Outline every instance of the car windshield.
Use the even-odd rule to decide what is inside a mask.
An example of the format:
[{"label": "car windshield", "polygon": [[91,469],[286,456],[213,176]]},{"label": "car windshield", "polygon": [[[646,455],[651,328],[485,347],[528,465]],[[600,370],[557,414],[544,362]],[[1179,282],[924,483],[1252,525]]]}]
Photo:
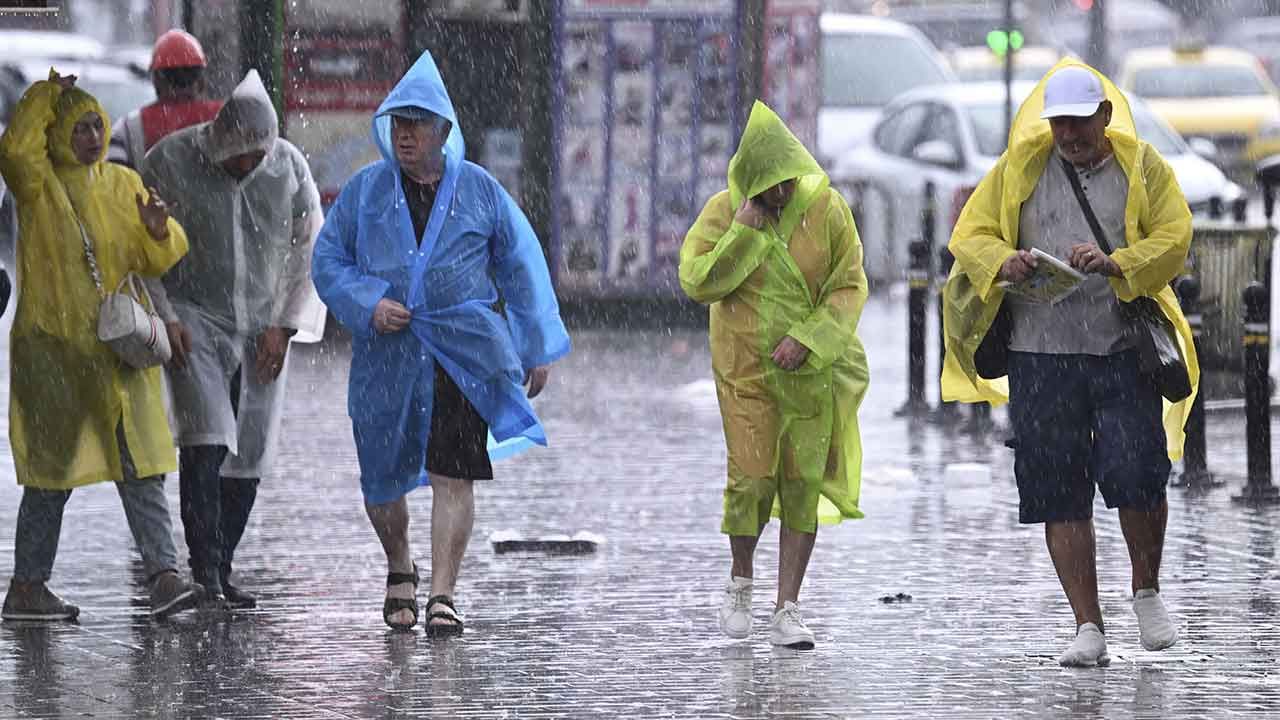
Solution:
[{"label": "car windshield", "polygon": [[1143,69],[1135,72],[1131,90],[1137,95],[1149,98],[1190,98],[1256,96],[1268,94],[1257,73],[1251,67],[1238,65],[1207,65],[1191,66],[1180,66]]},{"label": "car windshield", "polygon": [[883,106],[899,93],[918,86],[948,82],[949,78],[926,46],[912,37],[893,35],[847,33],[830,33],[823,37],[823,103],[829,106]]},{"label": "car windshield", "polygon": [[[986,156],[998,156],[1005,151],[1007,140],[1005,132],[1004,103],[996,102],[970,105],[967,111],[974,134],[974,139],[979,153]],[[1187,153],[1185,141],[1155,117],[1145,105],[1134,103],[1131,107],[1136,128],[1139,138],[1149,143],[1162,155],[1169,156]]]},{"label": "car windshield", "polygon": [[[955,73],[959,82],[980,82],[1003,81],[1003,66],[999,64],[989,64],[956,68]],[[1020,81],[1039,82],[1052,68],[1054,64],[1019,64],[1014,67],[1013,80]]]},{"label": "car windshield", "polygon": [[98,79],[89,77],[78,83],[99,101],[113,121],[136,109],[155,101],[155,94],[152,85],[146,81],[127,79]]}]

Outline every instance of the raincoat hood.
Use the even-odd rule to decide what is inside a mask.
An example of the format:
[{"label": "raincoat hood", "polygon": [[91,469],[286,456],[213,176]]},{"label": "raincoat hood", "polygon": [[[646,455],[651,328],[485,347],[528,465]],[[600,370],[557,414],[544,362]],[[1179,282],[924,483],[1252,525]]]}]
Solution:
[{"label": "raincoat hood", "polygon": [[1049,121],[1040,117],[1044,109],[1044,91],[1048,78],[1061,69],[1068,67],[1081,67],[1095,74],[1101,82],[1106,98],[1113,106],[1112,118],[1106,129],[1107,137],[1126,146],[1136,145],[1137,134],[1130,106],[1123,93],[1104,75],[1086,64],[1074,59],[1064,59],[1044,76],[1021,105],[1012,122],[1009,139],[1009,148],[1027,148],[1033,151],[1028,153],[1011,153],[1011,161],[1020,157],[1029,159],[1037,155],[1035,151],[1047,145],[1052,145],[1052,134]]},{"label": "raincoat hood", "polygon": [[71,138],[76,123],[88,112],[96,113],[102,118],[104,130],[102,150],[95,163],[101,162],[105,159],[110,140],[110,118],[98,100],[89,93],[77,87],[71,87],[62,91],[54,105],[55,120],[48,130],[48,141],[49,155],[55,167],[62,169],[78,167],[85,167],[76,158],[72,149]]},{"label": "raincoat hood", "polygon": [[392,144],[390,134],[392,119],[389,110],[407,106],[427,110],[448,120],[452,127],[445,144],[446,167],[455,167],[461,163],[465,148],[463,136],[459,126],[454,108],[436,64],[429,52],[424,52],[397,84],[379,107],[373,119],[373,138],[382,155],[387,161],[398,165]]},{"label": "raincoat hood", "polygon": [[233,157],[257,151],[269,153],[278,137],[278,117],[271,99],[257,71],[250,70],[219,111],[213,120],[202,128],[202,143],[205,154],[217,164]]},{"label": "raincoat hood", "polygon": [[827,175],[802,143],[794,136],[777,114],[758,99],[754,104],[737,150],[729,163],[728,182],[733,208],[741,207],[743,201],[787,180],[813,178],[825,186]]}]

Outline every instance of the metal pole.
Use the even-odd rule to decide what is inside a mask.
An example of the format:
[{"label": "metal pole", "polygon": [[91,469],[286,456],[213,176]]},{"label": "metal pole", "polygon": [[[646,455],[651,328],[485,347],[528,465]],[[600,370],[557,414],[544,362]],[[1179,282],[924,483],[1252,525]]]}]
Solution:
[{"label": "metal pole", "polygon": [[1013,98],[1012,94],[1014,49],[1012,40],[1014,27],[1013,8],[1013,0],[1004,0],[1004,29],[1007,40],[1003,66],[1003,78],[1005,86],[1005,137],[1008,138],[1011,131],[1013,116]]},{"label": "metal pole", "polygon": [[[940,381],[946,354],[946,337],[944,317],[945,308],[944,295],[945,284],[954,263],[954,257],[946,245],[940,247],[937,254],[939,262],[936,287],[937,299],[937,337],[938,377]],[[957,401],[941,401],[941,389],[939,383],[939,404],[933,416],[934,421],[943,424],[954,424],[959,418],[959,409]]]},{"label": "metal pole", "polygon": [[921,217],[921,238],[909,245],[910,265],[908,272],[909,291],[908,328],[908,363],[909,369],[907,402],[896,414],[920,414],[929,411],[925,397],[927,304],[930,285],[930,270],[935,223],[934,212],[934,200],[935,188],[932,181],[926,181],[922,198]]},{"label": "metal pole", "polygon": [[[1183,471],[1179,478],[1172,484],[1194,490],[1221,485],[1207,469],[1207,459],[1203,391],[1196,394],[1185,427]],[[1199,308],[1200,285],[1197,279],[1185,274],[1176,281],[1175,288],[1182,310],[1192,331],[1196,356],[1201,356],[1200,341],[1202,333],[1202,315]]]},{"label": "metal pole", "polygon": [[1248,480],[1240,495],[1232,498],[1239,502],[1255,504],[1280,502],[1280,490],[1271,484],[1271,459],[1269,355],[1270,351],[1269,325],[1270,299],[1267,287],[1256,281],[1249,284],[1243,292],[1244,306],[1243,341],[1244,346],[1247,458]]}]

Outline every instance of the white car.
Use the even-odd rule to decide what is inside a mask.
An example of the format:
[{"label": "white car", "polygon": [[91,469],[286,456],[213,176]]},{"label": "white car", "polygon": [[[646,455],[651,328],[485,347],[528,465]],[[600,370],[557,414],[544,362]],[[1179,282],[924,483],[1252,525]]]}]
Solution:
[{"label": "white car", "polygon": [[932,43],[919,31],[903,23],[873,16],[835,13],[823,13],[820,19],[822,39],[822,95],[818,118],[818,153],[820,162],[827,163],[848,149],[862,142],[884,106],[902,91],[921,86],[949,82],[954,79],[945,60]]},{"label": "white car", "polygon": [[[864,266],[874,282],[893,282],[906,276],[909,242],[921,238],[925,183],[933,181],[935,216],[933,244],[935,251],[948,243],[953,225],[973,189],[1006,149],[1005,91],[1002,83],[949,84],[917,89],[897,97],[885,110],[866,144],[844,154],[831,171],[832,183],[850,200],[864,248]],[[1193,152],[1183,139],[1136,98],[1129,97],[1138,133],[1168,160],[1194,213],[1207,213],[1215,196],[1226,209],[1247,195],[1210,162]],[[1024,83],[1014,85],[1013,111],[1035,85]]]}]

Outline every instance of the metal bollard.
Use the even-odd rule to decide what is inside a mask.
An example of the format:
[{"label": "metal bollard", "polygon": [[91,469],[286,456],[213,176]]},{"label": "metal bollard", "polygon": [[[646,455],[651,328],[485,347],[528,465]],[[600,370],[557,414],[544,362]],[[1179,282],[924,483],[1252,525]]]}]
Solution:
[{"label": "metal bollard", "polygon": [[1267,286],[1253,281],[1243,291],[1244,309],[1243,337],[1245,364],[1246,431],[1248,479],[1240,495],[1232,499],[1238,502],[1256,504],[1280,502],[1280,490],[1271,484],[1270,394],[1269,361],[1270,347],[1269,328],[1270,298]]},{"label": "metal bollard", "polygon": [[[1191,490],[1204,489],[1224,484],[1220,481],[1215,481],[1213,474],[1207,470],[1207,458],[1203,393],[1197,393],[1186,423],[1182,474],[1171,484]],[[1192,330],[1196,354],[1200,355],[1200,339],[1202,331],[1202,317],[1199,308],[1200,285],[1198,279],[1185,274],[1176,280],[1175,287],[1181,308]]]},{"label": "metal bollard", "polygon": [[909,245],[910,267],[908,271],[909,295],[908,320],[908,394],[906,403],[895,413],[899,416],[920,414],[929,411],[925,395],[926,318],[928,295],[930,283],[928,267],[929,255],[927,243],[917,239]]},{"label": "metal bollard", "polygon": [[946,336],[944,318],[944,301],[943,292],[946,281],[954,264],[954,257],[945,245],[938,249],[937,255],[939,262],[937,276],[939,280],[936,291],[937,297],[937,347],[939,391],[939,403],[931,418],[934,422],[946,425],[954,424],[960,419],[959,404],[954,401],[942,401],[940,381],[946,354]]},{"label": "metal bollard", "polygon": [[1232,203],[1232,216],[1235,223],[1244,223],[1247,218],[1247,208],[1248,196],[1242,196],[1235,199]]}]

